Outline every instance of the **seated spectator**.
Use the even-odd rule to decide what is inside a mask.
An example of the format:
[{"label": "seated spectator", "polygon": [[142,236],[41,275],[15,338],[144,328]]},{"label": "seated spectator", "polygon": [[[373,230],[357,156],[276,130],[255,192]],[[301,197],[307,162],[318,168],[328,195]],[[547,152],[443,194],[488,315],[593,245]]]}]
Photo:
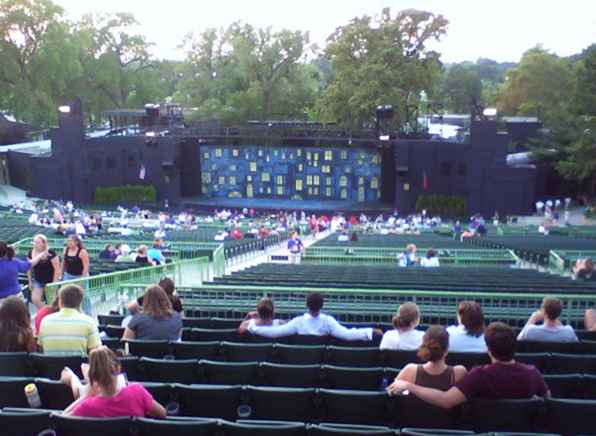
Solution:
[{"label": "seated spectator", "polygon": [[421,364],[408,364],[398,375],[396,380],[403,380],[421,386],[446,391],[457,383],[464,377],[467,372],[465,367],[461,366],[449,366],[444,362],[448,353],[449,339],[449,335],[445,328],[441,326],[431,326],[424,334],[422,342],[417,354],[420,359],[427,363]]},{"label": "seated spectator", "polygon": [[373,336],[373,328],[355,328],[349,329],[341,325],[336,319],[329,315],[321,313],[324,303],[324,298],[322,294],[318,293],[312,293],[307,296],[306,304],[309,311],[303,315],[294,318],[286,324],[277,326],[259,326],[255,323],[249,324],[248,329],[250,333],[266,337],[273,338],[288,336],[297,334],[301,335],[332,336],[344,340],[372,340]]},{"label": "seated spectator", "polygon": [[591,331],[596,331],[596,309],[587,309],[585,313],[584,321],[585,325],[585,329]]},{"label": "seated spectator", "polygon": [[116,250],[115,250],[113,245],[111,244],[107,244],[104,248],[99,254],[99,258],[105,260],[115,260],[117,256]]},{"label": "seated spectator", "polygon": [[44,306],[40,309],[39,309],[35,315],[35,335],[39,337],[39,333],[42,320],[48,315],[55,313],[59,311],[59,298],[57,294],[52,304]]},{"label": "seated spectator", "polygon": [[256,312],[249,312],[238,328],[238,333],[243,334],[247,332],[250,324],[254,324],[258,326],[277,326],[282,324],[285,322],[275,318],[274,306],[273,302],[270,298],[264,297],[259,301]]},{"label": "seated spectator", "polygon": [[353,242],[358,242],[358,236],[357,232],[352,232],[351,236],[350,237],[350,241]]},{"label": "seated spectator", "polygon": [[418,306],[414,303],[405,303],[399,306],[398,312],[393,318],[392,322],[395,329],[385,332],[381,341],[379,348],[382,350],[386,349],[391,350],[415,350],[420,347],[424,333],[416,329],[420,321],[420,314]]},{"label": "seated spectator", "polygon": [[338,240],[340,242],[348,242],[350,239],[346,231],[342,231],[338,237],[337,241]]},{"label": "seated spectator", "polygon": [[[572,327],[568,325],[563,325],[559,319],[563,306],[561,300],[551,297],[545,297],[540,309],[536,311],[531,315],[526,324],[519,334],[517,339],[521,341],[525,340],[532,341],[555,342],[578,342],[578,339]],[[543,323],[538,325],[539,321]]]},{"label": "seated spectator", "polygon": [[59,312],[47,315],[41,322],[38,340],[40,346],[45,354],[78,354],[85,355],[91,350],[101,345],[101,341],[96,323],[94,319],[80,312],[80,307],[83,300],[84,292],[79,285],[64,285],[59,291]]},{"label": "seated spectator", "polygon": [[[183,315],[183,308],[182,303],[180,299],[176,294],[175,285],[174,281],[168,277],[164,277],[159,281],[158,285],[165,291],[169,298],[172,305],[173,310]],[[132,315],[138,313],[143,307],[144,294],[137,299],[129,304],[128,308]]]},{"label": "seated spectator", "polygon": [[428,250],[425,258],[421,258],[420,262],[422,267],[438,267],[440,266],[439,259],[437,256],[437,252],[435,250],[431,249],[432,250]]},{"label": "seated spectator", "polygon": [[27,306],[21,298],[13,296],[4,299],[0,305],[0,352],[33,352],[37,351],[37,347],[33,333],[29,311]]},{"label": "seated spectator", "polygon": [[414,266],[419,264],[419,258],[416,256],[417,248],[415,244],[409,244],[406,246],[406,250],[398,255],[398,265],[401,267],[405,267]]},{"label": "seated spectator", "polygon": [[163,289],[158,284],[147,288],[143,301],[143,311],[133,316],[126,328],[122,340],[133,339],[166,340],[179,340],[182,332],[182,319],[179,313],[173,310],[171,300]]},{"label": "seated spectator", "polygon": [[151,261],[156,265],[162,265],[166,263],[166,259],[161,250],[161,245],[160,241],[156,240],[152,248],[148,250],[147,255],[150,261]]},{"label": "seated spectator", "polygon": [[152,395],[140,384],[135,383],[121,386],[117,380],[121,370],[120,364],[115,354],[103,345],[89,354],[89,362],[88,379],[90,388],[64,411],[64,414],[82,417],[106,418],[111,417],[141,417],[150,416],[160,418],[166,418],[166,411],[164,407],[153,399]]},{"label": "seated spectator", "polygon": [[137,263],[142,264],[147,266],[154,265],[153,261],[149,259],[148,254],[148,247],[145,245],[140,245],[137,250],[137,254],[135,258],[135,263]]},{"label": "seated spectator", "polygon": [[578,259],[573,269],[574,276],[578,279],[590,280],[596,277],[594,273],[594,261],[589,257],[585,259]]},{"label": "seated spectator", "polygon": [[483,335],[484,329],[484,316],[482,308],[477,302],[471,301],[463,301],[459,303],[457,316],[458,322],[458,326],[451,326],[447,328],[449,335],[450,342],[449,349],[453,352],[478,352],[483,353],[487,351],[485,339]]},{"label": "seated spectator", "polygon": [[131,249],[127,244],[124,244],[120,245],[119,253],[115,260],[115,262],[131,262],[134,260],[131,256]]},{"label": "seated spectator", "polygon": [[408,391],[417,397],[433,405],[444,408],[451,408],[463,403],[477,398],[494,400],[501,399],[525,399],[535,396],[550,397],[550,392],[541,373],[533,366],[519,363],[514,360],[516,344],[515,334],[511,327],[503,323],[495,322],[488,326],[485,333],[485,338],[492,364],[473,368],[461,381],[446,391],[419,386],[406,380],[397,380],[388,388],[389,394],[396,394]]}]

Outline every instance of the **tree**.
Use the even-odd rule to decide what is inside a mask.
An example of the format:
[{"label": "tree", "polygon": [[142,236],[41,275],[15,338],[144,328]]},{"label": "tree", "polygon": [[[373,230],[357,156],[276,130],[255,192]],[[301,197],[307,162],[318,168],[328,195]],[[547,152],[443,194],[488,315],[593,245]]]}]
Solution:
[{"label": "tree", "polygon": [[66,27],[62,18],[63,10],[49,0],[3,0],[0,5],[0,90],[5,108],[14,114],[18,119],[37,125],[47,125],[47,114],[56,112],[55,99],[66,87],[67,75],[72,69],[72,63],[68,61],[69,42]]},{"label": "tree", "polygon": [[308,34],[298,31],[282,30],[274,33],[270,28],[258,29],[246,24],[234,23],[225,30],[210,29],[199,35],[190,35],[185,43],[188,54],[182,79],[176,92],[177,100],[197,107],[196,117],[202,119],[217,118],[226,123],[236,123],[254,119],[298,117],[302,119],[305,109],[312,105],[317,86],[315,70],[304,63],[308,44]]},{"label": "tree", "polygon": [[356,128],[373,125],[376,105],[385,104],[393,105],[396,115],[395,126],[404,127],[409,120],[407,114],[412,114],[412,108],[418,107],[422,90],[432,97],[434,83],[437,79],[441,68],[438,53],[428,49],[426,45],[432,41],[437,41],[446,33],[447,20],[440,15],[416,10],[403,10],[392,16],[390,9],[385,8],[377,20],[367,16],[355,18],[348,24],[337,29],[328,39],[326,55],[331,60],[333,75],[332,80],[319,103],[319,108],[324,119],[338,122],[347,127]]},{"label": "tree", "polygon": [[451,111],[457,113],[469,113],[473,100],[481,101],[482,97],[483,85],[479,75],[472,65],[456,64],[449,68],[447,72],[442,84],[442,92],[447,108]]},{"label": "tree", "polygon": [[574,112],[580,115],[587,115],[596,117],[596,44],[592,44],[588,49],[586,49],[574,67],[575,77],[576,78],[574,86],[573,105]]},{"label": "tree", "polygon": [[507,79],[500,91],[498,97],[498,106],[500,111],[513,115],[530,115],[537,116],[547,123],[555,119],[568,110],[571,102],[573,78],[572,70],[568,61],[546,51],[540,47],[535,47],[524,54],[519,65],[507,73]]}]

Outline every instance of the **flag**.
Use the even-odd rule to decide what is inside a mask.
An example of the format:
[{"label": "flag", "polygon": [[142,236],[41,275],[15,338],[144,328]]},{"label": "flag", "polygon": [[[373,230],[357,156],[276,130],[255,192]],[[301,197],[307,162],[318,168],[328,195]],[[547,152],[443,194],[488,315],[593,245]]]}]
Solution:
[{"label": "flag", "polygon": [[139,173],[139,179],[144,180],[146,175],[146,169],[144,165],[145,164],[141,165]]},{"label": "flag", "polygon": [[426,191],[429,189],[429,183],[427,175],[425,171],[423,173],[423,190]]}]

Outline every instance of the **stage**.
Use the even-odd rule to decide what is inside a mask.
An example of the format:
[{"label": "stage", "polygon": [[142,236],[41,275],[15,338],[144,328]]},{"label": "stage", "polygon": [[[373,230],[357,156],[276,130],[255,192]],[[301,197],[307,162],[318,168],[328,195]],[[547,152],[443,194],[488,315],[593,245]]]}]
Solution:
[{"label": "stage", "polygon": [[239,199],[241,198],[229,199],[193,197],[193,198],[182,198],[179,205],[185,208],[191,208],[199,210],[232,209],[253,208],[260,211],[268,210],[273,211],[285,210],[290,211],[300,211],[320,213],[324,212],[327,213],[342,212],[347,213],[359,213],[363,212],[369,214],[389,213],[393,212],[394,208],[391,204],[375,203],[367,203],[347,201],[333,200],[328,201],[322,200],[298,200],[276,199]]}]

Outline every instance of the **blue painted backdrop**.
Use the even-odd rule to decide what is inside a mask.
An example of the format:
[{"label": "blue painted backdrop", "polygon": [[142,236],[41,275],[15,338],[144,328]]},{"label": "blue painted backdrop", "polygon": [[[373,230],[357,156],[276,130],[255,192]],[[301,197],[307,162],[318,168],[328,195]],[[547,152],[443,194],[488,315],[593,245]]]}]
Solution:
[{"label": "blue painted backdrop", "polygon": [[358,148],[316,147],[266,147],[254,145],[233,146],[201,145],[200,148],[203,197],[243,198],[262,198],[336,200],[344,200],[366,202],[379,201],[381,188],[381,158],[378,152],[370,149]]}]

